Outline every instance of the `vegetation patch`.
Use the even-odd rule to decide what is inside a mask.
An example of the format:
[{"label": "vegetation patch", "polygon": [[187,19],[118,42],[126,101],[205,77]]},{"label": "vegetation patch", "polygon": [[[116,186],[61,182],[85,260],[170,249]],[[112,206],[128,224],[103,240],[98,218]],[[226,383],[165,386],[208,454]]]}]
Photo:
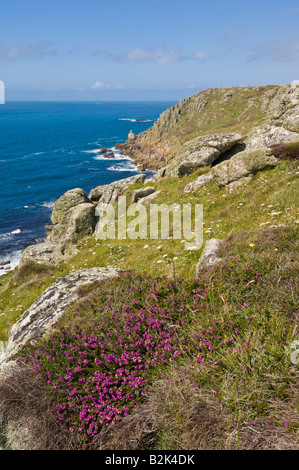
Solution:
[{"label": "vegetation patch", "polygon": [[[102,285],[94,285],[87,298],[81,291],[81,300],[70,308],[63,320],[49,336],[34,346],[27,347],[17,359],[20,374],[30,371],[31,380],[44,390],[51,403],[46,412],[71,435],[71,443],[83,449],[124,448],[191,449],[258,448],[297,448],[298,418],[296,407],[296,388],[298,384],[298,369],[290,360],[290,345],[296,338],[296,326],[293,315],[298,297],[298,285],[293,284],[282,300],[279,284],[298,277],[299,265],[294,250],[294,229],[283,230],[269,229],[249,241],[246,233],[231,237],[229,242],[230,250],[219,267],[203,271],[197,280],[170,280],[162,277],[154,278],[147,274],[127,273]],[[0,383],[1,413],[11,398]],[[248,441],[248,435],[252,436],[252,446]],[[266,439],[258,435],[265,431]],[[60,448],[69,446],[63,441]]]}]

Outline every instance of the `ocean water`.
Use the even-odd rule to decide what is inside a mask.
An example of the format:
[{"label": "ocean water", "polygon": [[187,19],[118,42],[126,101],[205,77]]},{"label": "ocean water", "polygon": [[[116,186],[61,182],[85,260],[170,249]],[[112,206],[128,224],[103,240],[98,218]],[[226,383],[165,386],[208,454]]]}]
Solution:
[{"label": "ocean water", "polygon": [[[87,194],[94,187],[128,177],[138,173],[136,167],[131,164],[129,158],[121,156],[116,151],[116,158],[112,160],[101,157],[97,153],[100,147],[114,148],[115,144],[125,142],[131,129],[137,134],[149,128],[162,112],[175,103],[171,102],[131,102],[95,103],[11,102],[0,106],[0,178],[2,189],[0,200],[0,262],[10,259],[12,268],[17,265],[22,251],[29,245],[37,243],[37,238],[45,238],[45,225],[49,224],[54,202],[66,191],[78,187],[82,188]],[[139,122],[138,119],[145,119],[147,122]]]}]

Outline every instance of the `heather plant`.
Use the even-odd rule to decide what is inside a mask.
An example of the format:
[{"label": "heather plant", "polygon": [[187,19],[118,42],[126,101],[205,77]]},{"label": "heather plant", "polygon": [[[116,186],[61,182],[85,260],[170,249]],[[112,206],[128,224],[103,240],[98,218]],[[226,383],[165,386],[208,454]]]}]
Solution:
[{"label": "heather plant", "polygon": [[294,142],[296,143],[282,144],[278,144],[271,146],[272,151],[275,157],[276,156],[278,159],[283,160],[287,160],[298,161],[299,159],[299,142]]},{"label": "heather plant", "polygon": [[[273,419],[273,403],[279,399],[288,401],[288,390],[295,382],[295,370],[286,354],[286,346],[294,336],[293,325],[277,308],[275,302],[271,303],[267,277],[277,262],[274,258],[267,263],[253,252],[251,257],[230,257],[218,267],[203,274],[202,279],[172,281],[165,278],[156,279],[146,274],[127,273],[108,283],[93,287],[86,297],[83,288],[81,301],[71,307],[63,320],[49,336],[33,347],[27,348],[17,360],[20,365],[30,366],[39,381],[45,384],[53,400],[51,412],[63,426],[67,426],[71,435],[77,434],[83,448],[96,448],[112,426],[139,412],[151,398],[155,386],[162,380],[172,388],[174,382],[187,384],[193,397],[199,393],[212,397],[213,405],[224,408],[229,418],[227,426],[238,428],[242,420]],[[171,438],[165,440],[165,431],[161,425],[165,448],[171,448]],[[295,264],[294,255],[284,254],[286,263]],[[298,426],[285,417],[282,423],[294,429]],[[174,379],[173,370],[181,370]],[[177,426],[183,419],[178,418]]]}]

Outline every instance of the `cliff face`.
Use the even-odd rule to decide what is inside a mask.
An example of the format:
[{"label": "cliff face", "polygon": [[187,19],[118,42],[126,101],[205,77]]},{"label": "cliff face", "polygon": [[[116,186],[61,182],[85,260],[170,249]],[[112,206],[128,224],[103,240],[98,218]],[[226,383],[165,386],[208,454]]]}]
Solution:
[{"label": "cliff face", "polygon": [[273,133],[273,125],[278,130],[282,128],[292,132],[298,132],[299,126],[299,106],[291,102],[294,91],[290,84],[284,86],[242,87],[208,89],[181,101],[176,105],[166,110],[152,127],[139,135],[136,139],[129,139],[125,144],[121,146],[123,153],[128,155],[143,169],[149,169],[156,170],[166,166],[171,159],[176,156],[183,144],[199,136],[218,133],[240,133],[245,142],[251,131],[264,125],[270,126],[262,129],[261,134]]}]

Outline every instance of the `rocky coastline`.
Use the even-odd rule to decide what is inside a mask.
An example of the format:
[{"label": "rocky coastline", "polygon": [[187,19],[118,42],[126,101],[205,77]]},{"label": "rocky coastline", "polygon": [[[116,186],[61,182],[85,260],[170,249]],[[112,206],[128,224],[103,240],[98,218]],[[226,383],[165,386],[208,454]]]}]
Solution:
[{"label": "rocky coastline", "polygon": [[[150,395],[145,407],[124,419],[119,425],[130,423],[123,429],[133,447],[137,439],[130,439],[135,418],[141,416],[142,429],[148,429],[147,417],[160,406],[163,410],[168,407],[169,391],[174,383],[175,404],[179,395],[183,408],[190,399],[196,399],[195,414],[202,413],[199,425],[200,433],[197,442],[201,442],[202,423],[220,401],[214,374],[214,364],[227,360],[222,395],[231,387],[231,406],[235,406],[236,376],[246,391],[256,362],[258,382],[265,386],[263,394],[269,393],[268,371],[263,382],[260,363],[266,372],[272,368],[275,355],[271,353],[271,363],[267,359],[264,333],[259,337],[262,321],[269,337],[267,347],[272,352],[274,330],[283,330],[276,321],[279,315],[289,329],[288,340],[296,332],[292,322],[298,320],[294,304],[288,298],[288,289],[295,291],[295,235],[296,223],[293,204],[299,155],[299,104],[292,102],[292,86],[271,86],[206,90],[179,103],[165,112],[149,130],[138,135],[131,131],[125,143],[117,144],[115,148],[131,158],[141,172],[133,176],[93,188],[88,195],[82,188],[70,189],[54,203],[50,224],[45,227],[46,237],[23,251],[20,263],[15,272],[11,274],[11,260],[1,261],[0,270],[5,272],[4,285],[0,283],[0,294],[14,300],[6,303],[0,314],[6,329],[0,342],[0,388],[9,408],[13,410],[22,389],[22,380],[15,402],[10,402],[11,385],[20,374],[13,359],[26,346],[35,347],[41,338],[45,342],[60,320],[80,305],[80,322],[84,320],[88,308],[100,295],[108,304],[108,313],[119,311],[109,307],[115,297],[127,310],[133,288],[127,280],[132,269],[138,278],[135,290],[140,295],[140,282],[145,271],[155,279],[152,295],[146,287],[146,296],[135,301],[130,321],[135,317],[137,305],[146,308],[150,297],[158,300],[157,287],[162,277],[176,291],[180,282],[189,281],[194,295],[189,311],[197,316],[192,323],[192,333],[197,320],[208,322],[205,327],[211,334],[207,349],[204,327],[199,324],[194,355],[197,361],[177,364],[170,363],[174,379],[172,383],[165,377],[157,382],[157,395]],[[204,201],[208,223],[203,230],[205,234],[203,247],[195,253],[182,250],[181,241],[169,236],[168,240],[130,240],[111,242],[97,240],[96,234],[104,212],[124,195],[128,204],[146,205],[157,198],[158,203],[177,203],[187,204]],[[34,435],[27,422],[13,413],[0,427],[6,448],[26,449],[33,445],[27,443],[26,436]],[[215,328],[222,347],[229,347],[221,357],[216,356],[209,376],[203,387],[194,382],[193,373],[202,371],[202,354],[209,350],[205,367],[213,353]],[[178,308],[179,331],[185,327],[184,310],[189,294],[185,292],[184,297],[170,296],[171,304]],[[276,341],[281,347],[281,361],[286,359],[286,341],[284,337]],[[101,148],[98,153],[108,159],[115,156],[105,148]],[[132,290],[118,300],[118,287]],[[147,182],[144,171],[155,170],[154,176]],[[248,360],[247,346],[251,342],[253,362]],[[273,315],[267,310],[273,296]],[[207,389],[208,395],[203,408],[202,398]],[[171,317],[170,332],[177,325]],[[237,362],[244,348],[244,362]],[[99,305],[93,304],[92,319]],[[245,330],[241,341],[238,336],[240,329]],[[279,198],[285,201],[279,211]],[[281,217],[276,223],[272,222],[275,216]],[[277,391],[282,384],[278,376]],[[283,396],[283,413],[287,403]],[[26,365],[21,374],[30,371]],[[217,369],[217,380],[223,372]],[[227,424],[233,418],[228,413]],[[263,433],[252,429],[259,437]],[[161,303],[161,312],[167,307]],[[36,420],[34,404],[32,415]],[[119,346],[123,337],[118,335]],[[193,288],[199,282],[198,291]],[[252,405],[256,412],[256,400]],[[206,305],[208,297],[213,300]],[[211,428],[208,421],[208,436]]]}]

